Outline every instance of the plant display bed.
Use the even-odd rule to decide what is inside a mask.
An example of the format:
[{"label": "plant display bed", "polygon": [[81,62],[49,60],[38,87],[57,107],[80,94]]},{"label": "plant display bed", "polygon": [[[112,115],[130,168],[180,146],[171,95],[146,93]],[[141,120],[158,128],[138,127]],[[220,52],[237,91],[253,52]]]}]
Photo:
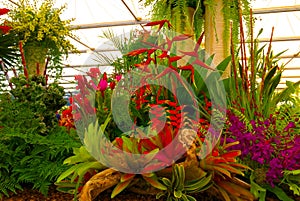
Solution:
[{"label": "plant display bed", "polygon": [[[5,198],[0,201],[72,201],[73,199],[73,195],[60,192],[56,191],[55,186],[52,186],[49,190],[49,195],[46,197],[36,190],[26,189],[23,191],[18,191],[18,194],[13,195],[9,198],[3,197]],[[95,201],[164,201],[164,199],[160,199],[158,200],[154,197],[156,196],[144,195],[137,194],[127,191],[125,191],[121,193],[116,197],[112,199],[110,197],[111,193],[109,190],[102,193],[97,197]],[[206,193],[202,193],[194,196],[197,200],[198,201],[219,201],[221,200]],[[281,201],[277,198],[269,197],[265,199],[268,201]],[[294,197],[293,199],[296,201],[300,201],[300,197]]]}]

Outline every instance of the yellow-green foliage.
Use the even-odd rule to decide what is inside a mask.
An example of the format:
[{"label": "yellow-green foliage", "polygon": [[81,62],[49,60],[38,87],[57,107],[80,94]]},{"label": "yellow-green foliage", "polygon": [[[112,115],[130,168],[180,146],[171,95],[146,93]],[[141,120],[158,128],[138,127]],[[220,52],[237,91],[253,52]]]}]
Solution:
[{"label": "yellow-green foliage", "polygon": [[71,33],[70,24],[72,20],[61,20],[60,16],[63,12],[66,7],[67,6],[63,6],[59,8],[54,8],[54,4],[53,0],[47,0],[43,1],[35,0],[32,1],[28,0],[19,0],[18,6],[12,10],[9,14],[10,19],[9,20],[10,26],[12,26],[12,31],[14,31],[24,43],[37,42],[44,46],[48,48],[53,48],[58,51],[66,53],[70,50],[74,50],[74,47],[66,37],[72,35]]}]

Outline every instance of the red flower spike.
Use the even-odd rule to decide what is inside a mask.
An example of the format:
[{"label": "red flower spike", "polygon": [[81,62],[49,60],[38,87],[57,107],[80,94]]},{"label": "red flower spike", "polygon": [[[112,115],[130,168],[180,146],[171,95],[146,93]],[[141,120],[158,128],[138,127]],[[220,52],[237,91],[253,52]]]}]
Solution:
[{"label": "red flower spike", "polygon": [[167,104],[172,107],[177,107],[177,102],[173,102],[168,100],[166,100]]},{"label": "red flower spike", "polygon": [[168,52],[167,51],[163,51],[161,55],[157,56],[157,57],[161,59],[169,57]]},{"label": "red flower spike", "polygon": [[183,70],[190,70],[192,75],[191,76],[192,82],[194,82],[194,69],[193,65],[189,64],[189,65],[178,67],[178,69]]},{"label": "red flower spike", "polygon": [[143,53],[148,51],[148,49],[146,48],[142,48],[140,49],[134,50],[126,54],[129,56],[135,56]]},{"label": "red flower spike", "polygon": [[139,63],[141,64],[134,64],[134,66],[138,68],[144,72],[150,72],[150,70],[148,68],[148,64],[144,63]]},{"label": "red flower spike", "polygon": [[7,14],[10,10],[6,8],[0,8],[0,15],[2,15]]},{"label": "red flower spike", "polygon": [[166,112],[170,113],[172,115],[177,115],[178,113],[178,111],[174,110],[166,110]]},{"label": "red flower spike", "polygon": [[184,56],[174,56],[169,58],[169,62],[174,62],[179,60]]},{"label": "red flower spike", "polygon": [[168,74],[174,70],[177,70],[173,67],[170,66],[167,68],[162,72],[158,74],[155,78],[156,79],[160,78]]},{"label": "red flower spike", "polygon": [[196,46],[195,44],[194,52],[198,52],[200,46],[204,37],[204,32],[203,32],[197,41]]},{"label": "red flower spike", "polygon": [[107,78],[107,74],[108,73],[104,72],[103,77],[103,79],[107,81],[108,79]]},{"label": "red flower spike", "polygon": [[241,155],[241,151],[239,150],[232,150],[234,151],[230,151],[221,155],[221,157],[226,158],[233,158],[238,156]]},{"label": "red flower spike", "polygon": [[119,149],[122,149],[123,145],[123,139],[119,137],[116,137],[115,140]]},{"label": "red flower spike", "polygon": [[205,68],[211,70],[215,71],[216,69],[210,67],[202,61],[198,59],[197,59],[191,64],[196,64]]},{"label": "red flower spike", "polygon": [[[157,48],[152,48],[148,50],[148,56],[149,56],[157,50]],[[150,59],[152,58],[147,58]]]},{"label": "red flower spike", "polygon": [[191,52],[187,52],[179,50],[179,52],[180,52],[185,55],[193,57],[198,58],[198,53],[195,51]]},{"label": "red flower spike", "polygon": [[177,122],[178,120],[179,119],[175,116],[169,116],[168,118],[172,121]]},{"label": "red flower spike", "polygon": [[181,35],[176,36],[171,40],[174,41],[181,41],[186,40],[192,37],[192,35],[188,34],[183,34]]},{"label": "red flower spike", "polygon": [[158,21],[150,22],[143,26],[154,26],[159,25],[158,31],[160,31],[164,24],[167,23],[169,30],[172,26],[171,23],[167,20],[162,20]]},{"label": "red flower spike", "polygon": [[172,43],[172,39],[171,41],[168,37],[166,37],[166,41],[168,42],[165,43],[161,45],[163,45],[167,44],[167,50],[169,51],[171,48],[173,41]]}]

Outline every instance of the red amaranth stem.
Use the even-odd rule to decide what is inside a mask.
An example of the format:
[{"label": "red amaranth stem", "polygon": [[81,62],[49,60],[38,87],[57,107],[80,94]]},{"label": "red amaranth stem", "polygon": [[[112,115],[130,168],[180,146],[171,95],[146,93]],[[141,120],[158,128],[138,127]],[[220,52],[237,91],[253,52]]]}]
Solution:
[{"label": "red amaranth stem", "polygon": [[39,75],[40,73],[40,67],[38,62],[36,65],[36,74]]},{"label": "red amaranth stem", "polygon": [[19,47],[21,55],[22,64],[24,68],[24,74],[27,80],[28,80],[29,75],[28,74],[28,70],[26,66],[26,62],[24,54],[23,45],[22,41],[19,42]]},{"label": "red amaranth stem", "polygon": [[251,105],[253,108],[256,107],[255,98],[255,90],[256,76],[255,78],[256,73],[254,59],[254,45],[253,26],[252,9],[250,9],[250,41],[250,54],[251,76],[250,80],[251,80],[250,86],[251,88],[251,95],[252,103]]}]

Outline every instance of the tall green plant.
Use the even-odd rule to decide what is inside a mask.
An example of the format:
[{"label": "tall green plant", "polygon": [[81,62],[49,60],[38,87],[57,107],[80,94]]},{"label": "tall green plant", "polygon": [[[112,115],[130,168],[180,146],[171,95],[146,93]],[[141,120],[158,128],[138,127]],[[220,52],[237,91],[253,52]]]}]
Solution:
[{"label": "tall green plant", "polygon": [[[250,43],[250,56],[246,55],[246,41],[242,32],[241,36],[240,57],[240,63],[235,60],[236,56],[232,56],[232,73],[230,78],[224,81],[229,83],[227,91],[228,91],[229,102],[233,107],[241,109],[249,120],[256,119],[258,113],[267,118],[274,112],[280,103],[288,99],[296,91],[297,86],[299,88],[300,82],[292,83],[287,81],[287,86],[283,91],[278,91],[277,88],[282,76],[283,71],[285,66],[279,64],[279,56],[285,52],[283,51],[276,54],[272,51],[272,42],[273,30],[268,47],[265,53],[266,45],[259,47],[259,40],[255,39],[251,36]],[[234,49],[230,50],[234,55]],[[261,34],[262,30],[261,30],[258,36]]]}]

